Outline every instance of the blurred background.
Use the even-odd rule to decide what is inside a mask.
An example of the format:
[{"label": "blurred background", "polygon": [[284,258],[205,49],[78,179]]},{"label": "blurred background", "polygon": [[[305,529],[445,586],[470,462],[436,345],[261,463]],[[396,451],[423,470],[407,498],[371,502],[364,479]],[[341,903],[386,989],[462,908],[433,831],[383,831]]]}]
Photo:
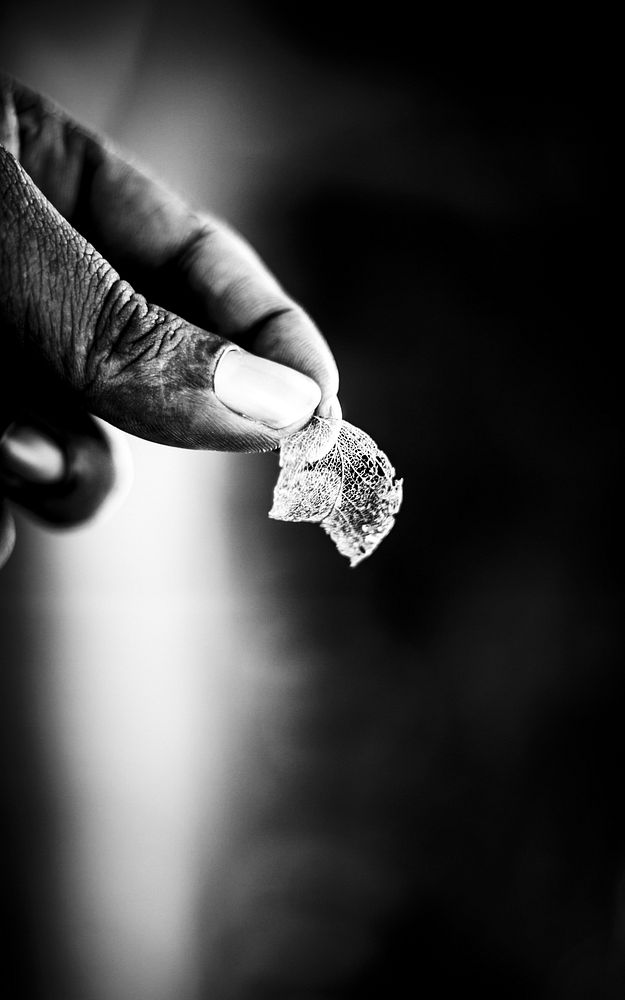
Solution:
[{"label": "blurred background", "polygon": [[344,416],[374,436],[405,480],[405,501],[393,532],[374,556],[352,571],[319,529],[267,520],[278,457],[190,453],[128,438],[136,465],[132,496],[109,522],[67,535],[49,533],[20,518],[17,550],[0,577],[2,929],[0,981],[4,996],[40,1000],[303,1000],[454,995],[471,984],[485,998],[622,998],[625,992],[625,866],[623,809],[622,502],[619,480],[621,370],[613,344],[606,147],[614,122],[610,28],[523,8],[497,18],[417,10],[391,2],[378,9],[323,0],[304,10],[282,0],[161,4],[114,0],[105,5],[4,0],[0,22],[0,64],[94,129],[105,132],[188,198],[225,217],[243,232],[325,332],[340,365]]}]

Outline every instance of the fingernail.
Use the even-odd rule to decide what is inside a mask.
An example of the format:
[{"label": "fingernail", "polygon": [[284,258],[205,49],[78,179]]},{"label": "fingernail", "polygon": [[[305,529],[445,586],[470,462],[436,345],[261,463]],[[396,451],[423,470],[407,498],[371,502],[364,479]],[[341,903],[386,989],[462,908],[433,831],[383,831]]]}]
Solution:
[{"label": "fingernail", "polygon": [[321,395],[320,387],[312,379],[293,369],[243,351],[231,350],[223,354],[217,365],[214,378],[214,391],[219,400],[233,411],[261,422],[275,429],[285,428],[295,423],[303,422],[312,415],[319,402]]},{"label": "fingernail", "polygon": [[12,424],[0,441],[0,467],[6,472],[35,484],[48,484],[59,481],[65,475],[65,458],[60,448],[47,436],[27,425]]},{"label": "fingernail", "polygon": [[317,416],[330,419],[341,420],[342,418],[342,409],[340,404],[338,398],[335,396],[320,404],[317,409]]}]

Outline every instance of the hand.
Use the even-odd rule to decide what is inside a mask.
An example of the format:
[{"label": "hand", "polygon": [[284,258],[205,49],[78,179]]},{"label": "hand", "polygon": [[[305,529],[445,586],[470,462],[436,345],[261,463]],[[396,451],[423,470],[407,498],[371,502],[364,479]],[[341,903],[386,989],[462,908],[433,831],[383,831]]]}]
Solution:
[{"label": "hand", "polygon": [[[305,425],[313,413],[339,416],[337,368],[328,346],[308,316],[283,290],[246,242],[219,220],[193,209],[121,157],[110,144],[84,130],[43,97],[8,79],[0,76],[0,436],[0,480],[2,493],[48,522],[69,525],[92,517],[117,480],[115,455],[105,429],[89,413],[135,435],[173,446],[257,452],[276,448],[282,436]],[[0,512],[0,566],[11,550],[13,530],[6,506]]]}]

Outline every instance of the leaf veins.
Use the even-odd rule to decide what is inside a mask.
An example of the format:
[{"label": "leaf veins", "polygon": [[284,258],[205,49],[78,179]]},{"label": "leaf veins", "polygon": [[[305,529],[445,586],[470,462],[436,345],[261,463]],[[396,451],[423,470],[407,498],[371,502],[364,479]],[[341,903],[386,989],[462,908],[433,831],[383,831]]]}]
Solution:
[{"label": "leaf veins", "polygon": [[392,528],[402,500],[402,480],[395,480],[395,471],[387,457],[367,434],[353,425],[343,421],[314,417],[306,427],[285,439],[281,445],[280,460],[281,470],[274,492],[270,518],[287,521],[306,521],[319,523],[336,544],[338,551],[350,560],[353,567],[372,553]]}]

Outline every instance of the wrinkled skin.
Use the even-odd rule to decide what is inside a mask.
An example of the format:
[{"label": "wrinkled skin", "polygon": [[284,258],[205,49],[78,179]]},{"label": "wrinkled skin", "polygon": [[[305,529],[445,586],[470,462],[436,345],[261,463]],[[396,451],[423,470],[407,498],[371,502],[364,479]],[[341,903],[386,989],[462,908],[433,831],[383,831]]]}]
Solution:
[{"label": "wrinkled skin", "polygon": [[[9,79],[0,76],[0,435],[15,418],[46,427],[65,451],[72,448],[103,472],[88,506],[73,510],[69,495],[59,504],[61,515],[51,516],[45,491],[28,489],[4,474],[4,494],[46,520],[69,524],[89,518],[115,481],[115,468],[107,437],[87,415],[87,411],[128,432],[168,445],[238,451],[262,451],[278,447],[279,432],[225,407],[213,393],[213,374],[220,357],[233,344],[310,375],[323,390],[317,413],[325,415],[338,390],[338,374],[329,348],[309,317],[285,292],[242,238],[217,219],[193,209],[122,158],[109,144],[78,126],[50,102]],[[0,564],[9,556],[13,534],[11,519],[5,509],[0,524]],[[90,439],[86,452],[77,441]]]}]

